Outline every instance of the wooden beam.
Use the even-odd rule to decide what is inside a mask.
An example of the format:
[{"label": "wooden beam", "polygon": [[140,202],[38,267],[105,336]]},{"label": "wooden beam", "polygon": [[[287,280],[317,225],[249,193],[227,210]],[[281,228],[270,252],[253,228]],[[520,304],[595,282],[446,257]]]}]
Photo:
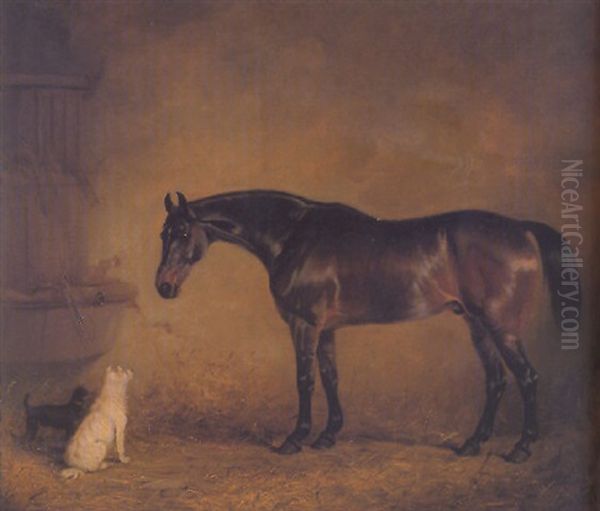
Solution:
[{"label": "wooden beam", "polygon": [[89,81],[87,77],[82,75],[63,75],[41,74],[4,73],[0,75],[0,87],[39,87],[69,89],[79,89],[84,90],[89,89]]}]

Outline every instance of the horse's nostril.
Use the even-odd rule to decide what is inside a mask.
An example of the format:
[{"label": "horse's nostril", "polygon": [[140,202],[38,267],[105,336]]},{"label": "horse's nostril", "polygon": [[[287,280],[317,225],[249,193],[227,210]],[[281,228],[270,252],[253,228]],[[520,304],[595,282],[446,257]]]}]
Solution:
[{"label": "horse's nostril", "polygon": [[160,295],[164,298],[169,298],[173,296],[173,287],[171,284],[164,282],[158,287],[158,291]]}]

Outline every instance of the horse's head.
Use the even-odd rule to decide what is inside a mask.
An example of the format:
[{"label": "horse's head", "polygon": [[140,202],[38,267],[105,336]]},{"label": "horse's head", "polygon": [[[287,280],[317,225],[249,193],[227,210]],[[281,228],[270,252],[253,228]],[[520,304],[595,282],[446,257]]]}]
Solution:
[{"label": "horse's head", "polygon": [[175,298],[181,285],[189,273],[193,264],[202,258],[209,244],[208,238],[203,225],[199,222],[183,194],[177,191],[178,205],[174,205],[169,194],[165,196],[164,202],[167,214],[161,235],[163,245],[162,250],[162,259],[157,271],[155,285],[160,295],[164,298]]}]

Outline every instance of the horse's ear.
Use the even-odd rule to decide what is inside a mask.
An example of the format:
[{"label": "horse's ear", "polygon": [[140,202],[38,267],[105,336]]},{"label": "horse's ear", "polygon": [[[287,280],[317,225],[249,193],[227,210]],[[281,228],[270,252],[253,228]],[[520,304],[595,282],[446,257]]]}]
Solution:
[{"label": "horse's ear", "polygon": [[187,200],[185,196],[182,192],[177,191],[176,194],[178,198],[180,208],[186,208],[187,206]]},{"label": "horse's ear", "polygon": [[190,208],[186,198],[184,194],[178,191],[179,192],[176,192],[178,198],[179,206],[179,210],[183,212],[188,219],[195,219],[196,217],[192,209]]},{"label": "horse's ear", "polygon": [[173,203],[169,193],[168,192],[165,196],[164,201],[165,208],[168,214],[169,213],[170,213],[173,208]]}]

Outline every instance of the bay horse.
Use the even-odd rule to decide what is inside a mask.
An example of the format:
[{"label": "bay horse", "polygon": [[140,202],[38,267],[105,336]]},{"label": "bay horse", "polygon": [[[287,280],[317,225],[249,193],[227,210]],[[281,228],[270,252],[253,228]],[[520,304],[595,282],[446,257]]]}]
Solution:
[{"label": "bay horse", "polygon": [[[468,325],[474,346],[485,371],[485,406],[473,434],[455,451],[462,456],[478,455],[481,444],[491,437],[496,411],[506,385],[505,364],[517,380],[524,408],[521,437],[504,459],[511,462],[523,462],[531,455],[530,446],[537,438],[536,393],[538,375],[526,356],[521,339],[528,311],[538,280],[545,276],[551,289],[559,288],[561,235],[543,222],[520,221],[487,211],[467,210],[397,221],[379,219],[343,204],[318,202],[283,192],[256,190],[221,194],[190,202],[179,192],[176,206],[168,193],[164,200],[167,215],[162,231],[162,256],[154,284],[161,298],[174,299],[194,264],[200,260],[214,241],[223,241],[239,245],[258,257],[268,273],[270,290],[280,315],[289,326],[295,350],[299,409],[296,427],[276,451],[282,454],[297,453],[311,430],[311,396],[314,388],[316,355],[328,406],[327,425],[312,445],[315,449],[332,447],[344,421],[337,389],[334,331],[342,326],[375,323],[390,323],[428,317],[447,310],[463,317]],[[557,310],[557,292],[552,293],[553,309]]]}]

